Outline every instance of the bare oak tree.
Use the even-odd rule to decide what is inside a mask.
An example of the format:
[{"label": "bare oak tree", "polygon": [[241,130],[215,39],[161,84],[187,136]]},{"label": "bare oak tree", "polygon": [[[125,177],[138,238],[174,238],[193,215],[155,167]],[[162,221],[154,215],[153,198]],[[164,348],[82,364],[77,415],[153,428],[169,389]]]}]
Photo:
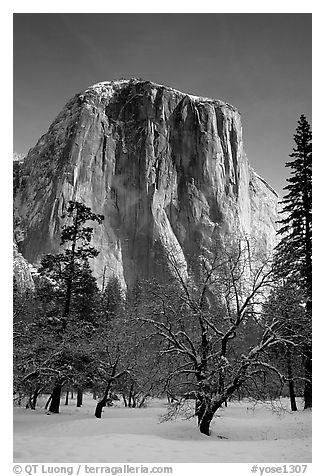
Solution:
[{"label": "bare oak tree", "polygon": [[[169,261],[176,277],[175,282],[167,286],[157,284],[151,291],[151,295],[143,309],[142,315],[138,313],[138,320],[147,325],[149,334],[154,338],[159,338],[161,343],[160,353],[169,358],[169,370],[166,376],[166,390],[175,397],[174,406],[180,408],[186,399],[193,398],[195,402],[194,412],[198,422],[199,429],[203,434],[210,435],[210,424],[217,410],[247,381],[267,372],[272,372],[282,381],[284,376],[268,361],[267,350],[284,339],[278,332],[281,321],[263,319],[261,311],[263,302],[272,285],[271,262],[269,257],[256,252],[247,238],[242,238],[233,243],[223,247],[214,253],[203,251],[201,257],[200,279],[185,275],[179,271],[176,256],[170,255]],[[253,321],[257,331],[255,336],[246,335]]]}]

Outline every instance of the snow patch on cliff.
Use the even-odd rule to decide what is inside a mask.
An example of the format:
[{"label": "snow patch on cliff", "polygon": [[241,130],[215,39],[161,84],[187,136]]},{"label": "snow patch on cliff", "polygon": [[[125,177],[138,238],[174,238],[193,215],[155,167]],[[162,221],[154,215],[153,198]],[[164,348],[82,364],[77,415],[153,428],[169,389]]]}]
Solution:
[{"label": "snow patch on cliff", "polygon": [[198,96],[180,91],[174,88],[158,83],[150,81],[146,81],[141,79],[121,79],[117,80],[107,81],[100,82],[88,87],[83,93],[86,94],[91,92],[95,92],[100,95],[105,95],[105,97],[111,97],[114,93],[116,91],[130,84],[149,83],[154,87],[163,88],[178,95],[182,98],[186,96],[192,101],[196,103],[207,103],[214,104],[220,106],[224,106],[232,110],[237,112],[237,109],[233,106],[226,102],[218,99],[209,98],[201,96]]}]

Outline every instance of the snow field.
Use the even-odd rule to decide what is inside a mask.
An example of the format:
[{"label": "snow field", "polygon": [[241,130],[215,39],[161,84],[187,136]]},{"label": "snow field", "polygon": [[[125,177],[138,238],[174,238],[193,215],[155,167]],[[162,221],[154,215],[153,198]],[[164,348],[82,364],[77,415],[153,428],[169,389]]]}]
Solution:
[{"label": "snow field", "polygon": [[[150,463],[234,463],[311,462],[311,411],[292,412],[284,411],[275,411],[268,405],[254,405],[248,402],[230,402],[227,408],[218,412],[211,426],[212,433],[210,437],[201,434],[198,430],[195,419],[181,419],[159,423],[160,418],[167,410],[167,404],[161,400],[150,401],[147,408],[131,409],[118,406],[105,408],[102,419],[97,419],[93,416],[96,403],[89,395],[85,395],[82,408],[76,408],[74,399],[66,407],[62,398],[61,414],[48,415],[42,407],[35,411],[14,407],[14,462],[29,462],[40,463],[44,462],[135,463],[143,462]],[[285,407],[289,403],[284,401]]]}]

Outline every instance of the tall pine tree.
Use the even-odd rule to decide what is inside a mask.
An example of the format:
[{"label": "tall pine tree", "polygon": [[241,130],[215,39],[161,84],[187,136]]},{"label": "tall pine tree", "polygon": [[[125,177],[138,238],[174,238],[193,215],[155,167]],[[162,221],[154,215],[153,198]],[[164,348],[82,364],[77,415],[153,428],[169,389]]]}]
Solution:
[{"label": "tall pine tree", "polygon": [[[79,318],[83,319],[91,316],[92,311],[91,306],[91,297],[96,296],[97,286],[94,278],[92,277],[89,265],[89,260],[97,256],[99,252],[90,244],[93,233],[93,228],[85,225],[89,220],[101,224],[105,216],[93,213],[90,208],[77,201],[69,201],[66,213],[62,218],[67,218],[69,223],[62,227],[61,238],[61,245],[64,246],[64,251],[55,255],[50,254],[43,257],[41,263],[39,270],[40,274],[49,278],[55,283],[59,289],[60,300],[62,304],[62,314],[60,318],[61,323],[60,336],[63,342],[67,333],[67,328],[71,315],[72,311],[77,314]],[[61,392],[64,381],[63,376],[57,378],[53,388],[50,409],[51,412],[58,413],[59,409]],[[62,359],[62,366],[66,364],[63,357]]]},{"label": "tall pine tree", "polygon": [[282,201],[283,208],[281,212],[283,216],[278,233],[281,239],[276,249],[276,272],[278,277],[282,279],[285,287],[285,282],[295,283],[298,289],[303,292],[305,299],[305,309],[308,325],[303,353],[306,382],[304,392],[305,408],[311,408],[312,402],[311,375],[312,377],[311,328],[312,291],[312,135],[310,126],[305,116],[301,115],[294,137],[295,145],[290,156],[293,160],[286,163],[286,167],[291,167],[291,176],[287,179],[288,185],[283,189],[287,192]]},{"label": "tall pine tree", "polygon": [[85,225],[87,221],[93,221],[101,224],[104,218],[103,216],[92,212],[90,208],[77,201],[69,201],[66,214],[61,217],[69,219],[70,223],[63,226],[61,234],[61,246],[65,247],[64,252],[54,255],[50,254],[43,257],[41,261],[40,274],[51,278],[56,282],[62,285],[63,302],[62,317],[63,322],[66,322],[71,310],[71,305],[74,294],[80,293],[80,285],[90,281],[95,281],[91,276],[91,272],[89,266],[89,260],[95,257],[100,253],[90,244],[93,233],[93,228]]}]

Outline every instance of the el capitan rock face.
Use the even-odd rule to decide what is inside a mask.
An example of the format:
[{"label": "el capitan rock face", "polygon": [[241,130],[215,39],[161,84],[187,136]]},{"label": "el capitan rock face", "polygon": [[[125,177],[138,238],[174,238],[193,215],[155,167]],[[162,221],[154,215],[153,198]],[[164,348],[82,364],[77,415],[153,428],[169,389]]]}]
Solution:
[{"label": "el capitan rock face", "polygon": [[15,205],[21,219],[20,227],[26,232],[19,248],[30,263],[37,263],[43,254],[59,251],[61,216],[69,199],[81,201],[95,212],[105,215],[103,225],[95,225],[93,245],[101,251],[93,264],[95,276],[100,280],[105,272],[106,278],[114,273],[124,285],[132,285],[137,277],[146,277],[155,272],[157,254],[159,250],[176,256],[180,266],[185,270],[199,251],[201,245],[208,247],[219,237],[240,232],[256,237],[265,249],[271,249],[275,242],[277,211],[277,194],[250,167],[243,149],[241,117],[234,107],[221,101],[192,96],[158,84],[137,80],[98,83],[72,98],[25,159],[20,186],[15,198]]}]

